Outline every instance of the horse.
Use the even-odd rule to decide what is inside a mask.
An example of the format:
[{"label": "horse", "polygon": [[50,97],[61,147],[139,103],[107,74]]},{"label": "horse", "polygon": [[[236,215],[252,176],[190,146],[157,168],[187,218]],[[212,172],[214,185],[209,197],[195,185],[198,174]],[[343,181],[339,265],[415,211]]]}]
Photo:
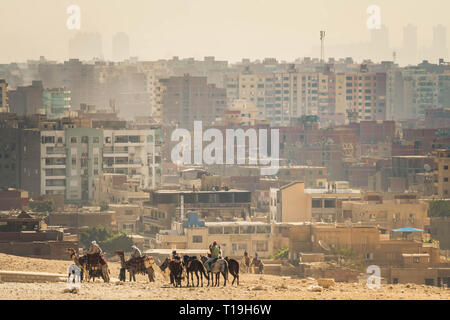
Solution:
[{"label": "horse", "polygon": [[[209,277],[209,273],[211,273],[211,286],[219,286],[220,284],[220,275],[221,273],[224,279],[224,286],[226,286],[226,284],[228,277],[228,262],[224,259],[220,258],[211,264],[211,268],[208,272],[208,287],[210,284]],[[201,256],[201,260],[203,264],[204,265],[205,265],[208,259],[207,257],[203,256]],[[216,281],[214,285],[213,281],[214,279],[213,277],[214,273],[216,276]]]},{"label": "horse", "polygon": [[160,267],[160,269],[164,272],[168,267],[170,271],[170,283],[175,285],[173,286],[177,287],[180,286],[181,288],[181,281],[183,277],[183,268],[182,263],[180,260],[179,262],[166,258]]},{"label": "horse", "polygon": [[196,256],[191,256],[184,255],[183,258],[183,263],[186,269],[187,277],[187,285],[189,288],[189,275],[191,275],[192,285],[194,285],[194,280],[193,276],[195,272],[195,274],[197,279],[197,288],[199,285],[199,276],[198,274],[200,271],[201,285],[203,288],[203,277],[208,278],[207,274],[206,273],[204,265],[198,260]]},{"label": "horse", "polygon": [[230,274],[234,277],[231,285],[233,285],[236,279],[237,281],[237,285],[239,285],[239,262],[234,259],[226,257],[225,256],[225,260],[228,262],[229,270]]}]

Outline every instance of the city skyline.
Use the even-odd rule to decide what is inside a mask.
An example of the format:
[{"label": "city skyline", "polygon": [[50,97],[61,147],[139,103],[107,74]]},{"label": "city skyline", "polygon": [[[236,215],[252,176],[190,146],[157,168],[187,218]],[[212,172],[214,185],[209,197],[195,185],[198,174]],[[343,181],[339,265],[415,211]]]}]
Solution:
[{"label": "city skyline", "polygon": [[[163,59],[175,56],[200,58],[213,55],[222,60],[238,61],[243,58],[258,59],[273,57],[282,60],[292,60],[304,56],[320,57],[319,30],[326,30],[325,58],[351,56],[358,59],[358,49],[370,42],[372,30],[368,29],[366,23],[369,15],[366,10],[372,4],[368,1],[347,0],[346,5],[329,1],[308,5],[308,10],[304,10],[300,3],[286,0],[281,2],[250,0],[243,3],[232,0],[225,5],[216,1],[206,1],[167,3],[156,1],[130,1],[125,8],[117,1],[66,1],[45,0],[35,4],[4,0],[0,5],[0,12],[16,11],[17,15],[0,14],[7,28],[0,29],[0,42],[9,44],[0,53],[0,63],[21,62],[43,55],[53,60],[63,61],[69,58],[68,42],[79,33],[99,33],[102,37],[104,59],[112,60],[112,39],[115,34],[122,32],[130,37],[130,56],[137,56],[141,60]],[[386,26],[389,31],[389,54],[376,54],[366,57],[378,61],[391,57],[396,50],[398,60],[401,64],[410,62],[402,54],[403,28],[410,24],[417,27],[418,54],[417,63],[424,59],[435,61],[441,52],[434,50],[436,40],[432,29],[439,25],[448,28],[445,12],[450,8],[450,4],[439,0],[429,1],[426,6],[411,6],[402,0],[394,4],[387,1],[380,1],[376,4],[381,8],[381,24]],[[81,30],[69,30],[66,26],[68,7],[74,4],[81,8]],[[400,14],[407,8],[409,13],[407,18]],[[335,46],[341,49],[334,53]],[[443,58],[448,58],[448,53]]]}]

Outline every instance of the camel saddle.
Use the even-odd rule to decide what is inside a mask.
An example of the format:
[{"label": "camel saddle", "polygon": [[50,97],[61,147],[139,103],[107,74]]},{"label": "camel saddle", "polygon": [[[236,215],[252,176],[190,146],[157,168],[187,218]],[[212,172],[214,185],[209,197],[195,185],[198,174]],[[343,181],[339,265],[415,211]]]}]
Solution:
[{"label": "camel saddle", "polygon": [[93,266],[104,265],[108,263],[106,261],[100,253],[96,253],[92,254],[87,254],[87,265],[89,266]]},{"label": "camel saddle", "polygon": [[145,270],[151,266],[154,262],[153,258],[151,257],[144,256],[140,257],[137,257],[131,258],[128,262],[131,267],[139,272],[145,272]]}]

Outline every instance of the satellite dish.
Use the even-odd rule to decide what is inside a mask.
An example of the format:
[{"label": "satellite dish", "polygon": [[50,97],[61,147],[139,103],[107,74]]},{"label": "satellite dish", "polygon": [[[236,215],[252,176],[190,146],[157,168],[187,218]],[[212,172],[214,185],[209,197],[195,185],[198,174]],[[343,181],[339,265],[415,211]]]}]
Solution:
[{"label": "satellite dish", "polygon": [[318,243],[321,247],[323,249],[326,251],[330,251],[330,247],[324,242],[321,240],[319,240]]},{"label": "satellite dish", "polygon": [[425,164],[424,167],[424,168],[426,172],[430,172],[431,170],[431,166],[429,164]]}]

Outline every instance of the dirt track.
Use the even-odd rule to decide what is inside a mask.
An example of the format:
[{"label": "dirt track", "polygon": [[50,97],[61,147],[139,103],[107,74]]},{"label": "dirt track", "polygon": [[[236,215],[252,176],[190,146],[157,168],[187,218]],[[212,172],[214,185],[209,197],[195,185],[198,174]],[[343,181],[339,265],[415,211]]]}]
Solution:
[{"label": "dirt track", "polygon": [[[383,285],[380,290],[370,290],[363,284],[337,283],[335,287],[321,292],[310,292],[307,288],[318,283],[314,280],[300,279],[267,275],[241,274],[240,286],[213,288],[206,287],[200,288],[175,288],[169,285],[161,274],[157,274],[156,282],[150,284],[145,276],[139,275],[136,283],[112,281],[111,283],[104,283],[98,279],[96,283],[83,283],[79,294],[65,293],[66,283],[0,283],[0,299],[86,299],[90,300],[105,299],[154,299],[158,300],[179,299],[207,300],[212,299],[261,299],[265,300],[282,299],[290,299],[299,300],[304,299],[315,300],[326,299],[330,300],[343,299],[375,300],[392,299],[439,299],[450,300],[450,290],[441,288],[418,285]],[[56,261],[18,257],[0,254],[0,270],[46,272],[66,274],[67,268],[71,265],[71,261]],[[120,263],[109,262],[112,278],[118,278]],[[183,282],[184,287],[187,282]]]}]

